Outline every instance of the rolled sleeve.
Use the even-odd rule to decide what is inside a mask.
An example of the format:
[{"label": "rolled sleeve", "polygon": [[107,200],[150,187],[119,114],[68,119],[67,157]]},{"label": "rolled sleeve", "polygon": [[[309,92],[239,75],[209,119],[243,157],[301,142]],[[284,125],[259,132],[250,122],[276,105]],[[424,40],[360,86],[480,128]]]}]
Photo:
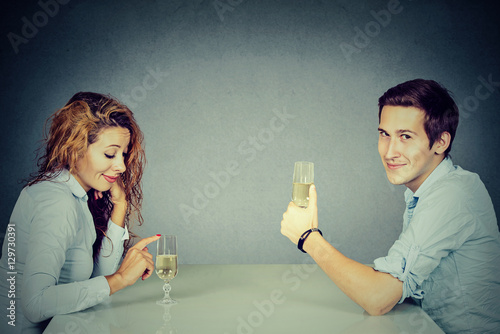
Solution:
[{"label": "rolled sleeve", "polygon": [[415,265],[420,253],[420,248],[417,246],[404,247],[398,240],[391,249],[388,256],[379,258],[374,261],[374,269],[378,271],[388,273],[397,278],[403,283],[403,288],[402,297],[398,303],[402,303],[406,298],[411,297],[418,299],[422,299],[424,294],[423,290],[419,288],[424,279],[414,270]]},{"label": "rolled sleeve", "polygon": [[129,239],[129,234],[127,226],[121,227],[109,220],[108,224],[108,228],[107,235],[111,240],[115,240],[124,241]]},{"label": "rolled sleeve", "polygon": [[124,248],[123,243],[124,241],[129,239],[129,234],[127,226],[121,227],[109,220],[108,225],[108,229],[106,233],[107,238],[103,238],[101,249],[95,264],[94,266],[93,277],[113,274],[117,270],[123,255]]},{"label": "rolled sleeve", "polygon": [[441,260],[451,252],[457,250],[474,231],[473,219],[466,201],[460,201],[460,189],[448,189],[438,188],[426,197],[420,199],[414,212],[413,217],[407,228],[403,230],[399,238],[390,249],[386,257],[379,258],[374,261],[374,268],[379,271],[389,273],[403,282],[403,293],[400,303],[407,297],[412,297],[416,299],[422,299],[425,292],[422,288],[422,284],[440,264]]}]

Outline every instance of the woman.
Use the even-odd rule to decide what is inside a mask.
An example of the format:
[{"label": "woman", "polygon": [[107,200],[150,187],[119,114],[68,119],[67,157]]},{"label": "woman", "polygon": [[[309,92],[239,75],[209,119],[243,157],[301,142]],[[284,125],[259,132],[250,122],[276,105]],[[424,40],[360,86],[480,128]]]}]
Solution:
[{"label": "woman", "polygon": [[135,282],[140,277],[147,279],[155,268],[151,257],[147,250],[146,245],[158,239],[158,235],[140,240],[135,246],[130,247],[128,225],[134,218],[141,225],[142,219],[140,212],[142,199],[141,180],[144,165],[143,136],[130,110],[115,99],[95,93],[81,92],[73,96],[67,104],[53,115],[50,130],[45,143],[45,154],[39,159],[39,169],[22,191],[13,211],[5,238],[0,266],[2,278],[0,282],[0,306],[3,311],[0,326],[0,333],[29,332],[40,333],[54,315],[78,311],[98,304],[115,292]]}]

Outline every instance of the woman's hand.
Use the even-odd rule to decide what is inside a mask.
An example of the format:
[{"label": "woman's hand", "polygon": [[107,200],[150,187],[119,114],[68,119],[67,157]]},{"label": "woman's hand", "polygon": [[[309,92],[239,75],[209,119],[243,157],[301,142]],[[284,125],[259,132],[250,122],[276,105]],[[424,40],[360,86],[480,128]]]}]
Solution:
[{"label": "woman's hand", "polygon": [[126,197],[123,181],[121,175],[112,185],[112,186],[109,191],[110,195],[110,199],[114,206],[127,206]]},{"label": "woman's hand", "polygon": [[[109,191],[110,197],[111,202],[115,205],[127,205],[126,199],[126,195],[124,189],[123,181],[121,177],[119,177],[112,185]],[[101,199],[103,197],[103,193],[100,191],[94,190],[94,197],[97,201],[97,199]]]},{"label": "woman's hand", "polygon": [[297,244],[302,234],[309,229],[318,227],[317,202],[317,195],[314,183],[309,190],[309,205],[305,209],[297,206],[293,201],[289,203],[287,210],[283,215],[283,219],[281,222],[281,233],[290,239],[293,243]]},{"label": "woman's hand", "polygon": [[117,291],[135,283],[140,276],[143,280],[147,279],[154,272],[154,267],[153,256],[148,251],[147,245],[159,239],[161,235],[156,235],[154,236],[142,239],[129,249],[119,269],[113,274],[105,277],[107,278],[110,289],[110,295]]},{"label": "woman's hand", "polygon": [[[120,176],[112,185],[109,191],[110,196],[110,200],[113,205],[113,209],[111,213],[111,221],[120,227],[124,227],[125,223],[125,217],[127,213],[128,205],[126,198],[126,194],[124,188],[123,182]],[[103,198],[103,193],[94,189],[94,196],[96,200]]]}]

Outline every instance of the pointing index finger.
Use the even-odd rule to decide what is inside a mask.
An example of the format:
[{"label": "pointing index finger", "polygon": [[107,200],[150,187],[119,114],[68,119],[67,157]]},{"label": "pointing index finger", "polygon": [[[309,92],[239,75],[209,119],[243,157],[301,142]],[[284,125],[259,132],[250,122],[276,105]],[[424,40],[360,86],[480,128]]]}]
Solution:
[{"label": "pointing index finger", "polygon": [[161,236],[162,235],[158,234],[157,235],[145,238],[142,239],[133,246],[134,248],[143,249],[149,244],[159,239]]}]

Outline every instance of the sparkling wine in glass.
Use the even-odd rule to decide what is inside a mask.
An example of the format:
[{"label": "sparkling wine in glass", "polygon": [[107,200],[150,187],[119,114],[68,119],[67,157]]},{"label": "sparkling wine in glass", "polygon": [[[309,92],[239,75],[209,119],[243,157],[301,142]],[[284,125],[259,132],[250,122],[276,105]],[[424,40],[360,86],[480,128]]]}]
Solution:
[{"label": "sparkling wine in glass", "polygon": [[293,179],[292,200],[296,205],[305,208],[309,205],[309,190],[310,186],[314,183],[314,164],[311,162],[300,161],[295,163],[294,168]]},{"label": "sparkling wine in glass", "polygon": [[157,301],[157,304],[163,305],[174,304],[178,302],[171,298],[169,294],[171,287],[169,283],[177,274],[178,270],[177,257],[177,241],[175,235],[162,235],[157,242],[157,250],[155,268],[156,273],[160,279],[164,280],[163,292],[164,290],[164,295],[163,299]]}]

